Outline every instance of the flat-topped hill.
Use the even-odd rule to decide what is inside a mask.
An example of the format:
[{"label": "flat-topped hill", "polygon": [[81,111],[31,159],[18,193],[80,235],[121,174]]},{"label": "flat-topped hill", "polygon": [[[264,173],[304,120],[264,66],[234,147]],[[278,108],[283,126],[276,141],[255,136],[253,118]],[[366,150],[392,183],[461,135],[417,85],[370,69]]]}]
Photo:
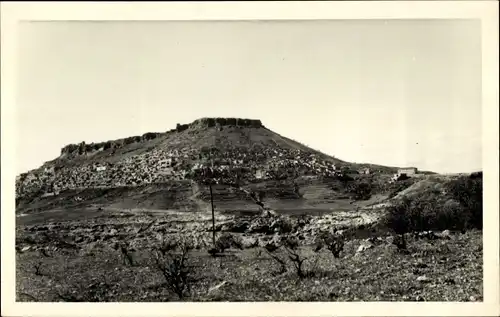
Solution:
[{"label": "flat-topped hill", "polygon": [[62,148],[60,156],[36,169],[18,176],[16,180],[16,199],[29,201],[35,197],[56,196],[63,191],[96,188],[112,188],[142,186],[149,184],[188,181],[194,184],[201,183],[209,178],[213,183],[229,185],[235,183],[252,184],[270,181],[278,181],[290,184],[297,183],[304,178],[340,179],[367,169],[371,175],[381,175],[385,178],[396,172],[397,168],[366,164],[357,164],[346,162],[313,149],[280,135],[265,127],[260,120],[232,118],[202,118],[187,124],[178,124],[176,128],[165,132],[153,132],[131,137],[89,144],[84,142],[68,145]]}]

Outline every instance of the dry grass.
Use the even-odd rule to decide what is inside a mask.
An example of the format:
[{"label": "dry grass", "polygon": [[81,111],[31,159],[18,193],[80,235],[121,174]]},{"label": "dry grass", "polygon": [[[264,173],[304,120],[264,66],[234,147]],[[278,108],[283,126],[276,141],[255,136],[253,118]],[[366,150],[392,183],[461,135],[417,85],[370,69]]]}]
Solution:
[{"label": "dry grass", "polygon": [[[452,234],[450,239],[424,240],[408,238],[409,254],[398,252],[396,247],[382,238],[370,248],[359,253],[355,252],[365,240],[348,240],[340,258],[334,258],[327,249],[314,253],[313,247],[305,246],[300,248],[301,254],[309,258],[304,265],[306,271],[316,265],[310,276],[300,279],[289,263],[287,272],[280,274],[278,264],[259,248],[240,250],[229,250],[219,257],[212,257],[203,249],[191,251],[188,264],[193,274],[190,291],[183,300],[190,301],[414,301],[418,300],[433,301],[481,301],[483,297],[482,290],[482,231],[470,231],[464,234]],[[55,252],[49,248],[46,255],[41,255],[39,251],[28,250],[17,254],[17,297],[21,301],[178,301],[179,297],[166,286],[160,272],[151,267],[152,250],[144,248],[134,251],[135,266],[131,266],[124,262],[121,254],[105,242],[79,245],[79,249],[59,248]],[[38,274],[34,266],[41,262]],[[226,282],[214,291],[209,289]]]}]

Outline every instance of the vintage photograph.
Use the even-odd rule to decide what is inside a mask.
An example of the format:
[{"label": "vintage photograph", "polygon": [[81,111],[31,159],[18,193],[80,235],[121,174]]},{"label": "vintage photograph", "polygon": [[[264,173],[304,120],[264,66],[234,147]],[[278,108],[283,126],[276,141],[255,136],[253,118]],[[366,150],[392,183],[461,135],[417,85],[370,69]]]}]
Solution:
[{"label": "vintage photograph", "polygon": [[17,51],[15,158],[15,294],[17,302],[477,302],[483,302],[483,259],[482,68],[481,23],[479,19],[353,19],[345,20],[163,21],[20,21]]}]

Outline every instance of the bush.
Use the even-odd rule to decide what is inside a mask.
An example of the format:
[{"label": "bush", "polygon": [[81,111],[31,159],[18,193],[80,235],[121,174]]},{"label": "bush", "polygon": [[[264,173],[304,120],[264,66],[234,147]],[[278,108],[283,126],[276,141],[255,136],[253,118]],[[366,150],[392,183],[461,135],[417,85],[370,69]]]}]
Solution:
[{"label": "bush", "polygon": [[287,271],[287,264],[289,263],[286,259],[281,257],[275,252],[282,248],[283,248],[287,255],[288,259],[291,263],[299,279],[310,277],[314,275],[314,271],[317,263],[317,257],[312,267],[308,270],[305,269],[305,262],[311,262],[309,258],[304,256],[299,250],[299,241],[296,236],[287,235],[281,237],[280,241],[274,241],[266,245],[265,249],[268,255],[276,262],[280,265],[280,271],[276,274],[281,274]]},{"label": "bush", "polygon": [[366,182],[361,182],[363,183],[355,183],[348,185],[347,192],[352,195],[350,196],[355,200],[366,200],[370,199],[372,190],[372,188],[371,184]]},{"label": "bush", "polygon": [[165,280],[165,285],[178,296],[181,300],[186,296],[186,292],[189,292],[192,279],[192,267],[187,265],[188,255],[193,246],[185,241],[180,241],[177,243],[162,244],[160,248],[156,249],[154,261],[154,267],[161,272]]},{"label": "bush", "polygon": [[239,249],[243,249],[243,245],[240,239],[237,237],[229,233],[224,233],[217,239],[216,243],[215,248],[217,252],[222,253],[226,250],[232,247],[238,248]]},{"label": "bush", "polygon": [[335,258],[340,258],[340,254],[343,250],[344,249],[345,239],[342,235],[336,233],[324,232],[319,234],[319,240],[316,248],[315,251],[319,251],[320,250],[325,246],[332,254]]},{"label": "bush", "polygon": [[280,216],[282,217],[277,217],[274,219],[269,227],[270,231],[270,233],[278,232],[282,234],[285,233],[291,233],[295,228],[294,224],[288,217]]},{"label": "bush", "polygon": [[385,220],[385,224],[397,233],[402,234],[412,231],[443,230],[447,229],[454,230],[464,230],[474,228],[482,229],[482,177],[462,177],[445,185],[451,199],[444,201],[441,195],[432,195],[432,193],[425,193],[426,198],[423,198],[424,193],[418,197],[410,199],[405,197],[398,203],[388,208],[388,212]]},{"label": "bush", "polygon": [[468,227],[482,229],[482,220],[483,208],[482,204],[483,192],[483,184],[482,173],[472,173],[469,177],[464,176],[449,183],[447,187],[450,194],[455,200],[459,202],[463,210],[463,213],[466,219]]},{"label": "bush", "polygon": [[392,198],[394,197],[400,192],[411,186],[414,182],[414,180],[412,179],[409,179],[405,180],[392,183],[388,186],[388,189],[389,193],[388,198]]}]

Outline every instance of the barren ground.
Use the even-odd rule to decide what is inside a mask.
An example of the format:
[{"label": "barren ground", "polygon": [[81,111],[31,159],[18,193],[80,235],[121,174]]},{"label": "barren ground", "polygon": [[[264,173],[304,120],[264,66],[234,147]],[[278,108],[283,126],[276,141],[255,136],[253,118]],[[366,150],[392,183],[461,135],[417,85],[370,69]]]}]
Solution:
[{"label": "barren ground", "polygon": [[[299,280],[291,263],[287,272],[279,274],[279,264],[269,256],[262,246],[273,236],[264,234],[234,233],[246,241],[258,241],[258,246],[227,250],[221,257],[211,257],[207,251],[211,244],[211,214],[205,212],[191,213],[168,211],[147,211],[79,209],[54,211],[17,217],[17,278],[17,300],[25,301],[179,301],[178,296],[165,287],[161,273],[151,265],[152,247],[160,238],[177,235],[188,236],[195,242],[196,249],[191,252],[188,260],[193,278],[190,293],[182,300],[191,301],[415,301],[481,301],[483,297],[482,276],[482,232],[451,233],[448,238],[432,239],[409,237],[409,253],[401,253],[389,240],[390,234],[382,231],[369,233],[375,238],[370,243],[361,235],[348,240],[340,258],[335,258],[327,249],[314,253],[312,244],[316,229],[326,225],[337,224],[341,221],[354,223],[373,220],[374,211],[344,212],[323,212],[313,217],[310,224],[304,228],[301,254],[306,258],[305,269],[313,272],[310,276]],[[125,264],[122,254],[112,247],[122,241],[128,242],[133,252],[134,265]],[[218,214],[216,218],[218,229],[224,232],[224,224],[243,216],[232,214]],[[368,249],[357,252],[361,244],[370,244]],[[52,238],[46,238],[45,232],[52,234]],[[288,214],[301,214],[305,212],[295,211]]]}]

